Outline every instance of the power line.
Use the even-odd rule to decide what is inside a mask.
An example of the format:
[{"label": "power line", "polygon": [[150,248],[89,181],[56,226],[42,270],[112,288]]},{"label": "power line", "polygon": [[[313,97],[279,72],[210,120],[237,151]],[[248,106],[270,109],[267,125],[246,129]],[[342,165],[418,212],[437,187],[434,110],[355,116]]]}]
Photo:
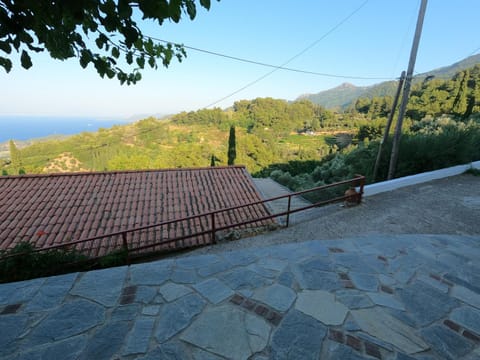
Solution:
[{"label": "power line", "polygon": [[383,77],[374,77],[342,75],[326,73],[312,71],[281,66],[266,63],[248,59],[229,55],[208,50],[202,49],[173,42],[149,36],[146,36],[150,39],[165,43],[169,43],[180,46],[184,47],[186,49],[195,51],[207,54],[225,58],[237,61],[276,69],[319,76],[328,77],[349,79],[370,80],[390,80],[393,78]]},{"label": "power line", "polygon": [[344,18],[338,23],[329,30],[318,39],[309,45],[301,51],[283,63],[279,66],[277,66],[272,70],[263,75],[249,83],[243,86],[239,89],[225,96],[220,99],[213,102],[206,106],[205,107],[207,108],[217,104],[233,96],[251,86],[259,82],[285,66],[294,60],[299,57],[312,48],[329,35],[335,31],[346,22],[359,11],[367,4],[369,0],[365,0],[362,4]]}]

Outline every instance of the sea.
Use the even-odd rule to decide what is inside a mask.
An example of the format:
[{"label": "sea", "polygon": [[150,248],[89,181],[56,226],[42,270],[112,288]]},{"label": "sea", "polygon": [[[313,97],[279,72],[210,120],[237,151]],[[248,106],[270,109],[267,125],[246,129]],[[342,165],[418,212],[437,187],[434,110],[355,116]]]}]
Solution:
[{"label": "sea", "polygon": [[25,116],[16,116],[0,115],[0,143],[3,143],[11,139],[20,141],[57,135],[71,135],[87,131],[92,132],[96,131],[100,128],[108,128],[114,125],[124,125],[132,121],[121,119],[102,119],[91,117],[71,117]]}]

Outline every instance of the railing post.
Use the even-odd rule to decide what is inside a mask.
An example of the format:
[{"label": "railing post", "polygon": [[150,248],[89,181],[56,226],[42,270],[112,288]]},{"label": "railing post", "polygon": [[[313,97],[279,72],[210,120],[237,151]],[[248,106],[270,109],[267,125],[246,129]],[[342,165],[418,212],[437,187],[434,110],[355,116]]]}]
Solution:
[{"label": "railing post", "polygon": [[289,195],[288,198],[287,212],[286,225],[287,229],[289,226],[290,209],[291,205],[291,195]]},{"label": "railing post", "polygon": [[127,260],[127,265],[130,265],[130,258],[128,245],[127,238],[127,233],[125,232],[122,233],[123,247],[126,252],[126,257],[127,255],[126,262]]},{"label": "railing post", "polygon": [[215,224],[215,213],[212,213],[211,216],[212,229],[211,238],[212,243],[216,244],[214,243],[216,243],[215,231],[216,233]]}]

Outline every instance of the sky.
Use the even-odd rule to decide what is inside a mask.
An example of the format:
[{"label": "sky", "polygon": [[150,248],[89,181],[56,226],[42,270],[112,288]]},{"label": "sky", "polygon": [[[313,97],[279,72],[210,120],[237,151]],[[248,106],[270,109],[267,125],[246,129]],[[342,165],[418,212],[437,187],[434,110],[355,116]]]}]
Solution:
[{"label": "sky", "polygon": [[[53,116],[86,116],[101,119],[138,119],[151,115],[163,115],[215,106],[226,109],[238,100],[268,97],[292,100],[305,93],[317,93],[348,82],[361,87],[398,77],[407,68],[418,12],[421,0],[222,0],[218,2],[213,0],[210,11],[201,8],[193,22],[186,17],[179,23],[165,23],[162,27],[149,22],[141,25],[143,34],[191,47],[268,64],[344,77],[331,77],[281,70],[238,61],[193,50],[187,48],[187,58],[181,63],[174,60],[168,68],[147,69],[142,72],[143,79],[134,86],[120,85],[116,79],[100,79],[92,65],[83,70],[76,59],[61,61],[50,59],[47,54],[32,55],[33,67],[28,70],[22,69],[14,57],[14,68],[8,74],[0,67],[0,115]],[[421,73],[454,63],[466,57],[480,52],[480,30],[477,24],[480,11],[480,0],[429,0],[414,73]]]}]

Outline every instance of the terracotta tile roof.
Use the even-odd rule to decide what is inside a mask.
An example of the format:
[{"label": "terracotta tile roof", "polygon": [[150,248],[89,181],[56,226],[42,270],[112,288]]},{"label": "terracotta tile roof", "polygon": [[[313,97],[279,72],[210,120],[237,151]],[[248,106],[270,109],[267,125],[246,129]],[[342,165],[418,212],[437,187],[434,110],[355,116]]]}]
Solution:
[{"label": "terracotta tile roof", "polygon": [[[262,200],[244,166],[186,169],[61,174],[10,176],[0,177],[0,249],[7,249],[22,241],[28,241],[38,248],[74,241],[199,214]],[[210,219],[203,217],[172,225],[154,228],[127,234],[129,247],[135,247],[191,233],[210,229]],[[262,204],[219,214],[215,217],[216,227],[252,219],[267,215],[267,211]],[[122,242],[121,235],[78,245],[75,247],[90,256],[98,256],[121,246]],[[202,245],[210,242],[210,235],[164,245],[156,249]],[[254,225],[266,225],[268,221],[254,223]]]}]

